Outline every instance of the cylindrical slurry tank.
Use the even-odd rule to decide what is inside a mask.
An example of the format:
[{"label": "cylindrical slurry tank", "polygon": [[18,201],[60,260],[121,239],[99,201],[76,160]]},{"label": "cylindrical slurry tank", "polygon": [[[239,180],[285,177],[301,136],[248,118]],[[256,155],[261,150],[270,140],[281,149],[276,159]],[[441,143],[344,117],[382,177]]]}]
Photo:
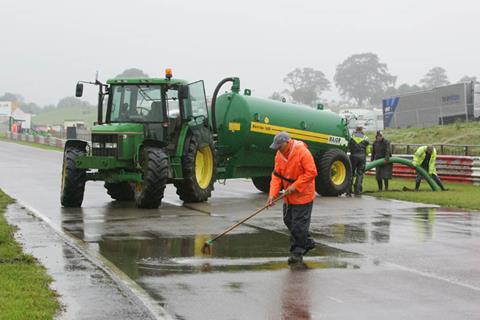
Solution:
[{"label": "cylindrical slurry tank", "polygon": [[334,147],[345,150],[350,135],[342,117],[334,113],[301,105],[284,103],[277,101],[257,98],[249,96],[247,91],[247,95],[231,92],[222,95],[217,98],[215,110],[218,140],[223,155],[232,156],[247,149],[254,154],[273,153],[269,148],[275,134],[281,131],[287,131],[292,138],[306,142],[314,155],[319,155],[322,151]]}]

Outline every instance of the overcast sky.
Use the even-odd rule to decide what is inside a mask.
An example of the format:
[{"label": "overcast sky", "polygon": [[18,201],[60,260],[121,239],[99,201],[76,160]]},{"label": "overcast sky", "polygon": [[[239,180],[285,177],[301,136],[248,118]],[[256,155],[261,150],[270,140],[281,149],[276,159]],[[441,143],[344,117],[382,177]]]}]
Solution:
[{"label": "overcast sky", "polygon": [[[480,1],[403,0],[395,1],[378,0],[290,1],[277,0],[205,1],[154,1],[142,0],[128,1],[2,0],[0,22],[0,94],[7,92],[21,93],[29,101],[41,104],[56,104],[60,98],[73,94],[76,80],[93,80],[96,70],[100,72],[100,79],[105,80],[133,66],[142,69],[151,76],[163,76],[163,71],[167,66],[173,68],[174,76],[192,81],[202,79],[206,82],[207,94],[211,94],[217,82],[226,76],[240,76],[242,87],[252,89],[255,95],[263,97],[284,89],[283,76],[296,67],[312,67],[322,71],[332,83],[332,91],[324,94],[324,98],[339,98],[332,81],[336,66],[351,54],[370,52],[376,53],[398,79],[397,83],[416,83],[431,67],[440,66],[446,68],[450,81],[456,82],[464,75],[480,75],[480,48],[479,25]],[[87,99],[95,101],[95,89],[86,87]]]}]

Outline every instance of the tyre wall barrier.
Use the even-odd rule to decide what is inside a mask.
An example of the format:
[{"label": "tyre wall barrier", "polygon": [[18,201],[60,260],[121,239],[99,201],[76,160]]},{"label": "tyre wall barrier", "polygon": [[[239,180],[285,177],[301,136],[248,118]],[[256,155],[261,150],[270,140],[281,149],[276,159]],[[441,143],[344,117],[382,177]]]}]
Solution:
[{"label": "tyre wall barrier", "polygon": [[[474,156],[463,156],[441,155],[437,155],[436,165],[437,173],[441,180],[449,182],[472,184],[480,184],[480,157]],[[393,164],[393,177],[411,178],[415,178],[416,174],[415,169],[399,164]],[[403,155],[393,155],[396,157],[406,159],[412,161],[414,156],[412,155],[401,154]],[[375,174],[371,171],[366,174]]]},{"label": "tyre wall barrier", "polygon": [[65,140],[53,137],[47,137],[35,135],[19,134],[8,132],[7,134],[7,138],[11,140],[30,142],[40,144],[53,146],[54,147],[63,148],[65,144]]}]

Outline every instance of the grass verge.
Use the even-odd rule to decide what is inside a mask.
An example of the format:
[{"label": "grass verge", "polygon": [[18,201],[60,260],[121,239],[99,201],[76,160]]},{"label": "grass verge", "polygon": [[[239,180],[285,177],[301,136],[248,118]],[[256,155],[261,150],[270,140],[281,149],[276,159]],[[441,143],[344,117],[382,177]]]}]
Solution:
[{"label": "grass verge", "polygon": [[15,240],[13,236],[15,228],[7,223],[4,216],[6,206],[14,201],[0,190],[0,319],[52,319],[56,313],[60,308],[56,293],[48,287],[52,280],[48,275],[44,267],[39,264],[33,256],[22,253],[21,247]]},{"label": "grass verge", "polygon": [[363,188],[366,194],[377,197],[384,198],[439,205],[443,207],[461,208],[475,210],[480,210],[480,190],[479,186],[464,184],[443,183],[449,191],[441,192],[433,192],[426,181],[422,181],[420,191],[416,192],[412,191],[402,191],[404,186],[411,190],[415,188],[415,181],[412,179],[393,178],[389,183],[389,187],[390,191],[377,192],[377,183],[374,176],[365,176]]},{"label": "grass verge", "polygon": [[53,146],[40,144],[32,142],[24,141],[10,140],[12,139],[2,138],[0,136],[0,141],[15,143],[27,146],[34,147],[46,150],[50,150],[63,152],[63,149]]},{"label": "grass verge", "polygon": [[[480,145],[480,122],[474,121],[476,122],[461,123],[457,123],[441,126],[441,125],[424,128],[386,129],[384,132],[387,139],[394,143],[415,144],[456,144],[463,145],[467,144],[472,145]],[[368,132],[367,134],[373,142],[375,137],[375,132]]]}]

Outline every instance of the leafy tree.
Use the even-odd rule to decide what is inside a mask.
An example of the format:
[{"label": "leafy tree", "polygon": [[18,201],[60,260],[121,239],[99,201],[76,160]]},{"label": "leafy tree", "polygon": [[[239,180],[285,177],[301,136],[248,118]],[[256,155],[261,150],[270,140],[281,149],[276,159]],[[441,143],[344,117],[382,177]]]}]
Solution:
[{"label": "leafy tree", "polygon": [[309,68],[296,68],[287,74],[283,81],[291,87],[291,89],[285,91],[291,96],[295,102],[301,103],[306,105],[313,106],[323,91],[330,89],[330,83],[326,78],[323,72]]},{"label": "leafy tree", "polygon": [[82,100],[75,97],[65,97],[60,100],[57,105],[57,108],[62,108],[81,107],[92,108],[92,106],[87,102]]},{"label": "leafy tree", "polygon": [[435,67],[431,69],[430,69],[420,81],[420,82],[424,88],[429,89],[440,86],[442,86],[450,84],[448,77],[446,73],[446,70],[441,67]]},{"label": "leafy tree", "polygon": [[413,84],[415,85],[409,85],[405,83],[402,83],[397,89],[398,94],[405,94],[415,92],[423,90],[422,89],[420,86]]},{"label": "leafy tree", "polygon": [[458,82],[460,83],[467,82],[472,82],[477,83],[477,77],[475,76],[468,76],[467,75],[463,76]]},{"label": "leafy tree", "polygon": [[282,101],[283,97],[279,92],[275,91],[276,92],[273,92],[271,96],[270,95],[269,99],[278,101]]},{"label": "leafy tree", "polygon": [[1,96],[0,97],[0,101],[7,101],[18,102],[22,102],[24,101],[24,97],[22,95],[13,93],[8,93],[8,92]]},{"label": "leafy tree", "polygon": [[115,77],[116,78],[133,78],[148,77],[148,74],[144,73],[141,69],[135,68],[130,68],[125,70],[120,74]]},{"label": "leafy tree", "polygon": [[23,103],[20,105],[20,109],[25,112],[27,113],[38,114],[45,110],[42,109],[42,108],[35,103]]},{"label": "leafy tree", "polygon": [[387,88],[395,85],[396,77],[388,73],[388,69],[386,64],[380,62],[378,56],[372,53],[364,53],[362,54],[356,54],[349,57],[339,65],[337,66],[334,78],[335,84],[339,91],[342,97],[355,100],[359,106],[363,106],[364,102],[368,101],[372,104],[378,102]]}]

